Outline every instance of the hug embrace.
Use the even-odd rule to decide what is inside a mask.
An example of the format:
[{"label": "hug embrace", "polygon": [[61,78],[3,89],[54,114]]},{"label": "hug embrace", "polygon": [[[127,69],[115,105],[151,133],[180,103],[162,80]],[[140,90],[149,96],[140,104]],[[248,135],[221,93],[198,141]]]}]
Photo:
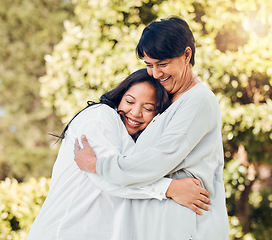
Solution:
[{"label": "hug embrace", "polygon": [[98,103],[91,103],[74,117],[66,127],[60,137],[62,141],[58,156],[53,168],[51,183],[47,198],[32,226],[27,239],[57,239],[146,240],[228,240],[228,224],[223,177],[224,158],[221,133],[221,116],[218,102],[215,96],[193,73],[192,68],[195,63],[195,39],[188,25],[183,19],[172,17],[153,22],[145,28],[136,48],[137,56],[145,61],[146,67],[131,74],[115,88],[103,95]]}]

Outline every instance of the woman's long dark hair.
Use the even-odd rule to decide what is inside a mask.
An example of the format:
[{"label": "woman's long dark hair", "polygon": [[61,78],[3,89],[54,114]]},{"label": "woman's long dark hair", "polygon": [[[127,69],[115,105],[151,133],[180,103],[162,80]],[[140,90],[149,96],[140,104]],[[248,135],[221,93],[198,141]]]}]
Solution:
[{"label": "woman's long dark hair", "polygon": [[[118,85],[118,86],[102,95],[99,102],[95,102],[89,101],[87,102],[88,106],[87,106],[75,115],[66,126],[60,136],[53,135],[60,139],[64,139],[67,130],[70,124],[77,115],[89,107],[98,104],[105,104],[112,108],[117,109],[119,105],[124,94],[135,84],[143,82],[147,82],[151,84],[155,88],[156,92],[156,114],[161,113],[170,105],[170,101],[167,93],[163,86],[157,80],[150,76],[148,74],[146,69],[141,69],[136,71],[130,75]],[[139,132],[132,136],[135,141],[141,132]],[[120,112],[121,117],[125,117],[124,113]]]}]

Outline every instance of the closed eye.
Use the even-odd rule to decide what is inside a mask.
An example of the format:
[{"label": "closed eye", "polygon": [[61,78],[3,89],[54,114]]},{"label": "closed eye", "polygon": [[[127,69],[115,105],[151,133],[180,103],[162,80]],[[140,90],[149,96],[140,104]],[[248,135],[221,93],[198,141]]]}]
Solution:
[{"label": "closed eye", "polygon": [[144,107],[145,110],[150,112],[154,112],[156,110],[152,107],[150,108],[148,107]]},{"label": "closed eye", "polygon": [[154,109],[143,108],[147,111],[152,112],[154,111]]},{"label": "closed eye", "polygon": [[153,65],[149,64],[146,64],[146,67],[151,68],[153,68]]},{"label": "closed eye", "polygon": [[160,67],[164,67],[168,65],[168,63],[163,63],[159,64]]}]

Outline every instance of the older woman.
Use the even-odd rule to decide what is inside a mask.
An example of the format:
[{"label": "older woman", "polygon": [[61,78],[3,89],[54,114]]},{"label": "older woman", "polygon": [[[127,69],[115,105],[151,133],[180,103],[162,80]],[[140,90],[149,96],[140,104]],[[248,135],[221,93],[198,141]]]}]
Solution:
[{"label": "older woman", "polygon": [[[149,74],[158,80],[172,97],[172,103],[168,109],[154,119],[137,141],[135,154],[123,156],[117,153],[96,157],[85,141],[85,146],[80,155],[76,156],[76,160],[80,168],[97,173],[110,182],[122,185],[137,186],[149,184],[167,175],[174,179],[189,176],[200,180],[203,187],[209,191],[211,203],[210,211],[205,211],[203,215],[198,215],[187,208],[181,206],[170,200],[159,201],[153,200],[128,200],[124,218],[126,224],[119,239],[128,239],[185,240],[191,239],[206,240],[228,240],[228,221],[225,203],[225,196],[224,185],[222,177],[223,173],[224,158],[221,133],[221,119],[219,105],[215,95],[194,76],[192,68],[195,62],[195,41],[192,33],[185,21],[177,17],[173,17],[152,23],[144,29],[137,47],[137,53],[139,57],[144,59]],[[194,210],[194,206],[184,204]],[[170,187],[167,193],[171,193]]]},{"label": "older woman", "polygon": [[[67,240],[110,239],[119,234],[118,228],[120,220],[120,210],[123,206],[124,198],[141,199],[147,199],[152,198],[160,200],[165,199],[165,193],[169,185],[173,188],[171,179],[164,178],[153,184],[139,188],[114,185],[107,182],[97,175],[80,171],[74,161],[74,154],[73,150],[74,142],[82,133],[89,136],[98,155],[109,154],[116,152],[126,155],[131,154],[134,148],[134,141],[147,126],[156,114],[163,112],[169,104],[168,95],[163,87],[153,78],[148,75],[146,69],[141,69],[131,74],[115,88],[103,95],[99,103],[91,103],[74,117],[66,127],[60,137],[62,142],[57,159],[54,165],[49,192],[40,212],[34,222],[28,235],[27,240],[36,240],[63,239]],[[187,183],[207,196],[207,191],[198,186],[188,178]],[[118,113],[124,118],[122,122]]]}]

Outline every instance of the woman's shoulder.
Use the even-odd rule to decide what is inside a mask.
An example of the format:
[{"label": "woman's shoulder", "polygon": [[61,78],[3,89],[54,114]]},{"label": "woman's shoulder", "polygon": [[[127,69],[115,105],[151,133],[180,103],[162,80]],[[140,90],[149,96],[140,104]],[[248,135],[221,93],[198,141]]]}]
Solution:
[{"label": "woman's shoulder", "polygon": [[202,112],[207,115],[219,114],[220,112],[219,102],[216,96],[210,88],[206,85],[202,83],[198,83],[195,87],[196,87],[194,92],[193,90],[192,93],[190,101],[192,101],[194,105],[194,108],[202,109],[201,113]]},{"label": "woman's shoulder", "polygon": [[214,95],[212,91],[205,83],[199,82],[199,83],[195,85],[196,86],[192,88],[192,93],[196,95],[196,94],[202,96],[204,96],[208,94],[209,95]]},{"label": "woman's shoulder", "polygon": [[95,104],[86,108],[82,111],[71,121],[70,126],[68,129],[68,133],[72,134],[73,133],[80,131],[83,129],[92,128],[96,128],[101,129],[110,128],[119,129],[120,126],[122,122],[118,114],[115,109],[112,108],[105,104],[102,104],[98,103],[100,104]]},{"label": "woman's shoulder", "polygon": [[100,114],[100,118],[106,120],[110,120],[110,121],[114,119],[112,118],[119,118],[119,116],[116,110],[117,109],[115,109],[111,107],[106,104],[99,104],[99,108],[98,110]]},{"label": "woman's shoulder", "polygon": [[183,95],[177,101],[173,103],[174,107],[173,105],[174,110],[184,113],[183,112],[187,110],[190,113],[199,111],[199,109],[205,109],[207,108],[211,110],[215,107],[216,109],[219,107],[219,103],[216,96],[215,95],[207,86],[202,83],[198,83],[192,88]]},{"label": "woman's shoulder", "polygon": [[112,108],[105,104],[102,104],[98,103],[100,104],[95,104],[89,107],[88,107],[78,114],[78,115],[74,120],[77,122],[85,122],[98,121],[102,121],[113,120],[118,115],[115,109]]},{"label": "woman's shoulder", "polygon": [[206,102],[207,101],[218,102],[218,101],[215,95],[209,87],[205,84],[200,82],[201,83],[196,84],[191,90],[192,91],[188,91],[188,95],[185,97],[191,100],[189,101],[204,102],[202,101]]}]

